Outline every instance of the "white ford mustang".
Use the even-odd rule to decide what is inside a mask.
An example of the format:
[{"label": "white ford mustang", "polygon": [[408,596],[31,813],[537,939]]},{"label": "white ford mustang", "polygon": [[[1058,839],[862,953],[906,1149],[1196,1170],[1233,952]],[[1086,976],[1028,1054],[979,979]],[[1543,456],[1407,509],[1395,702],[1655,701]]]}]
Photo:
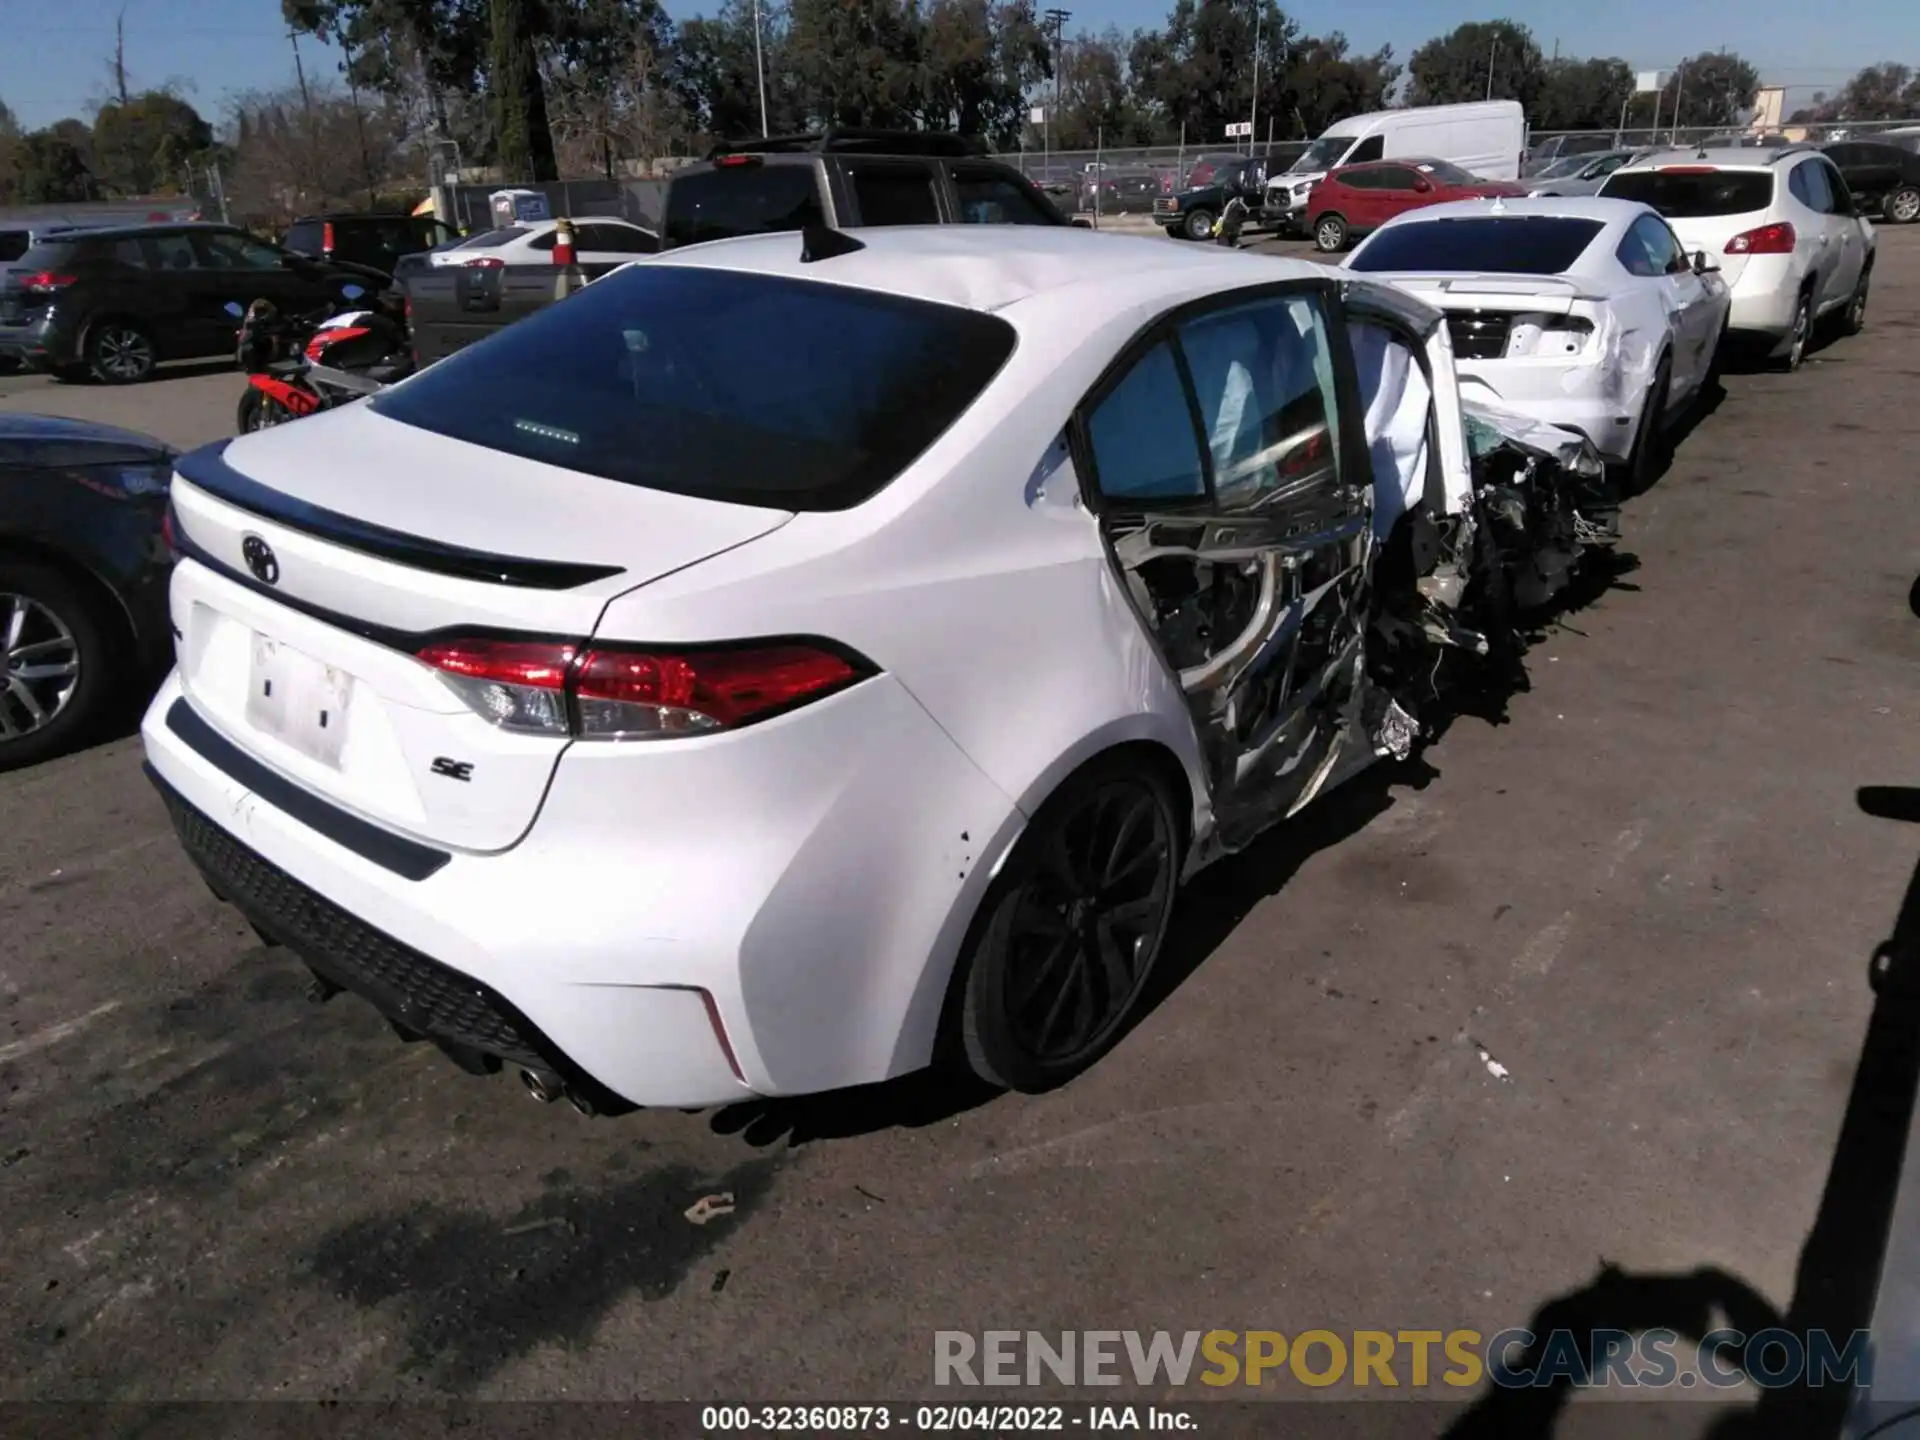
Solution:
[{"label": "white ford mustang", "polygon": [[1392,282],[1446,311],[1463,396],[1583,433],[1606,460],[1629,467],[1634,483],[1650,480],[1666,426],[1714,376],[1729,309],[1728,288],[1706,257],[1688,255],[1662,216],[1643,204],[1605,199],[1543,198],[1449,203],[1411,212],[1379,228],[1346,259],[1347,269]]},{"label": "white ford mustang", "polygon": [[[199,451],[179,462],[173,493],[175,665],[143,725],[150,766],[188,851],[216,889],[317,971],[316,994],[349,988],[474,1070],[517,1067],[541,1099],[693,1106],[871,1082],[927,1065],[945,1041],[993,1081],[1025,1089],[1060,1083],[1110,1045],[1144,990],[1180,879],[1413,736],[1377,637],[1450,636],[1475,532],[1471,462],[1440,314],[1397,290],[1296,261],[1051,227],[951,226],[755,236],[680,249],[635,264],[362,403]],[[1420,566],[1376,563],[1413,528],[1427,537]]]}]

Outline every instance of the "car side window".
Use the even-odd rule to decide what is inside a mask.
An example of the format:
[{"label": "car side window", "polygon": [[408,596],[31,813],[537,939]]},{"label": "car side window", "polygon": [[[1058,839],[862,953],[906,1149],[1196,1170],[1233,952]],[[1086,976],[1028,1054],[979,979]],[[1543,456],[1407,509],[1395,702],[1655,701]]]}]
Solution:
[{"label": "car side window", "polygon": [[1823,159],[1815,163],[1829,192],[1828,213],[1845,216],[1851,215],[1855,208],[1852,193],[1843,175],[1828,161]]},{"label": "car side window", "polygon": [[1789,192],[1806,207],[1820,213],[1828,213],[1831,209],[1831,197],[1818,161],[1809,160],[1797,165],[1789,176]]},{"label": "car side window", "polygon": [[1206,433],[1217,506],[1236,509],[1255,506],[1277,491],[1339,476],[1336,388],[1326,318],[1317,298],[1300,294],[1262,299],[1207,313],[1182,324],[1178,332]]},{"label": "car side window", "polygon": [[1024,190],[1007,178],[987,168],[954,166],[951,173],[957,196],[962,223],[983,224],[1045,224],[1054,223]]},{"label": "car side window", "polygon": [[135,238],[116,240],[111,251],[111,259],[116,264],[137,269],[147,269],[147,258],[144,248],[139,240]]},{"label": "car side window", "polygon": [[0,230],[0,263],[9,263],[19,260],[30,247],[31,239],[30,233],[26,231]]},{"label": "car side window", "polygon": [[1384,137],[1379,134],[1365,138],[1345,159],[1344,164],[1358,164],[1381,159],[1384,154]]},{"label": "car side window", "polygon": [[847,168],[860,226],[938,224],[940,219],[931,168],[922,165],[881,162],[850,161]]},{"label": "car side window", "polygon": [[1664,222],[1652,216],[1642,215],[1632,224],[1627,243],[1639,254],[1644,268],[1627,267],[1634,273],[1655,276],[1675,273],[1688,268],[1684,251]]},{"label": "car side window", "polygon": [[285,247],[297,253],[316,257],[321,254],[323,243],[323,223],[316,221],[302,221],[290,227],[284,239]]},{"label": "car side window", "polygon": [[656,237],[637,227],[624,224],[603,223],[592,228],[596,233],[596,241],[590,248],[607,253],[636,254],[649,254],[658,252],[658,241]]},{"label": "car side window", "polygon": [[281,269],[281,256],[279,251],[246,237],[227,233],[199,233],[190,237],[198,252],[200,264],[209,269],[266,271]]},{"label": "car side window", "polygon": [[1421,177],[1418,172],[1409,167],[1399,166],[1387,166],[1371,172],[1375,177],[1374,188],[1396,191],[1412,191],[1417,189]]},{"label": "car side window", "polygon": [[1144,353],[1089,413],[1085,423],[1100,495],[1121,502],[1160,504],[1203,501],[1206,494],[1205,474],[1187,389],[1170,340],[1163,339]]},{"label": "car side window", "polygon": [[143,242],[148,258],[148,268],[158,271],[182,272],[194,269],[199,263],[190,238],[179,232],[148,236]]},{"label": "car side window", "polygon": [[1384,188],[1383,171],[1376,169],[1358,169],[1348,172],[1344,172],[1334,177],[1342,186],[1349,189],[1372,190]]}]

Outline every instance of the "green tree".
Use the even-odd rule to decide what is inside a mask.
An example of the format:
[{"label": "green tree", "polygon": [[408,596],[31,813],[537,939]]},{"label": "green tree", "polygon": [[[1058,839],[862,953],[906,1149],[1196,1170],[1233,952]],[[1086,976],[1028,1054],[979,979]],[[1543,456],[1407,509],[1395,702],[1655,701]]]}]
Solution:
[{"label": "green tree", "polygon": [[180,180],[182,169],[203,157],[213,146],[212,128],[190,104],[167,92],[155,90],[134,95],[125,103],[107,103],[96,114],[91,136],[92,145],[91,170],[101,186],[119,195],[144,195]]},{"label": "green tree", "polygon": [[1920,118],[1920,83],[1911,67],[1899,63],[1884,62],[1863,68],[1849,80],[1838,99],[1836,118],[1859,120]]},{"label": "green tree", "polygon": [[1352,56],[1346,35],[1336,31],[1326,36],[1305,38],[1289,50],[1283,75],[1284,90],[1275,109],[1267,111],[1265,95],[1262,102],[1265,113],[1280,115],[1281,123],[1275,134],[1298,138],[1315,137],[1339,119],[1387,108],[1388,96],[1402,71],[1388,46],[1366,55]]},{"label": "green tree", "polygon": [[559,179],[535,42],[537,29],[533,0],[491,0],[487,84],[496,159],[508,179],[524,178],[539,182]]},{"label": "green tree", "polygon": [[1509,19],[1468,22],[1414,50],[1407,65],[1412,79],[1411,101],[1417,105],[1459,103],[1489,99],[1516,99],[1531,112],[1545,84],[1546,62],[1529,29]]},{"label": "green tree", "polygon": [[1723,50],[1688,57],[1679,63],[1661,95],[1662,126],[1672,125],[1680,128],[1731,127],[1740,124],[1752,106],[1760,82],[1755,66],[1733,52]]},{"label": "green tree", "polygon": [[1062,47],[1058,66],[1059,96],[1054,113],[1051,124],[1051,142],[1061,150],[1091,149],[1100,141],[1109,146],[1152,145],[1159,137],[1153,106],[1136,93],[1129,71],[1129,39],[1111,25],[1103,35],[1075,37]]},{"label": "green tree", "polygon": [[1029,89],[1051,75],[1050,42],[1029,0],[932,0],[917,47],[921,55],[919,116],[926,125],[989,138],[997,147],[1010,148],[1016,144],[1024,119]]},{"label": "green tree", "polygon": [[[759,80],[756,74],[755,40],[750,0],[725,0],[712,15],[689,19],[680,25],[667,65],[667,80],[692,131],[709,140],[737,139],[760,135]],[[806,118],[787,59],[789,24],[784,8],[762,4],[760,46],[770,134],[792,133],[805,127]]]},{"label": "green tree", "polygon": [[1612,130],[1619,124],[1623,104],[1634,89],[1634,74],[1626,61],[1617,58],[1555,59],[1546,65],[1542,89],[1529,118],[1535,129],[1547,132],[1588,129]]},{"label": "green tree", "polygon": [[94,198],[95,188],[80,148],[48,128],[20,135],[13,143],[14,199],[20,204],[44,204],[83,201]]},{"label": "green tree", "polygon": [[810,118],[819,123],[855,126],[895,127],[912,126],[925,105],[925,31],[917,8],[900,0],[790,0],[790,24],[783,57]]}]

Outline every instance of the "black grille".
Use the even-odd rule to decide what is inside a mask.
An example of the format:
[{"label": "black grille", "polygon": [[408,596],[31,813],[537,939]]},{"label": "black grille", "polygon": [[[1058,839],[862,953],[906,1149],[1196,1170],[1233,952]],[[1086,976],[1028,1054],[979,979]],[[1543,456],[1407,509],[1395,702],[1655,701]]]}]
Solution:
[{"label": "black grille", "polygon": [[537,1069],[554,1071],[558,1057],[537,1033],[487,987],[403,945],[347,913],[244,846],[155,777],[184,848],[215,889],[271,937],[290,948],[320,974],[369,1001],[398,1024],[421,1035]]},{"label": "black grille", "polygon": [[1501,359],[1506,353],[1512,316],[1504,312],[1448,312],[1447,320],[1453,351],[1458,359]]}]

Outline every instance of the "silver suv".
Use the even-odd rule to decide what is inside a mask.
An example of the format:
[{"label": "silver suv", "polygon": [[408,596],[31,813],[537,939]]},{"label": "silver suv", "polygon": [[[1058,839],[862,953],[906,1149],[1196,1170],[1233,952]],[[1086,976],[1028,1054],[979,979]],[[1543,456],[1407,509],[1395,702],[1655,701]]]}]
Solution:
[{"label": "silver suv", "polygon": [[1729,328],[1737,335],[1760,336],[1787,370],[1798,368],[1819,319],[1836,314],[1849,334],[1863,327],[1875,248],[1874,229],[1861,216],[1841,173],[1825,156],[1808,147],[1768,150],[1734,148],[1667,151],[1648,155],[1614,172],[1599,191],[1602,196],[1643,202],[1660,211],[1689,252],[1702,252],[1720,268],[1732,294]]}]

